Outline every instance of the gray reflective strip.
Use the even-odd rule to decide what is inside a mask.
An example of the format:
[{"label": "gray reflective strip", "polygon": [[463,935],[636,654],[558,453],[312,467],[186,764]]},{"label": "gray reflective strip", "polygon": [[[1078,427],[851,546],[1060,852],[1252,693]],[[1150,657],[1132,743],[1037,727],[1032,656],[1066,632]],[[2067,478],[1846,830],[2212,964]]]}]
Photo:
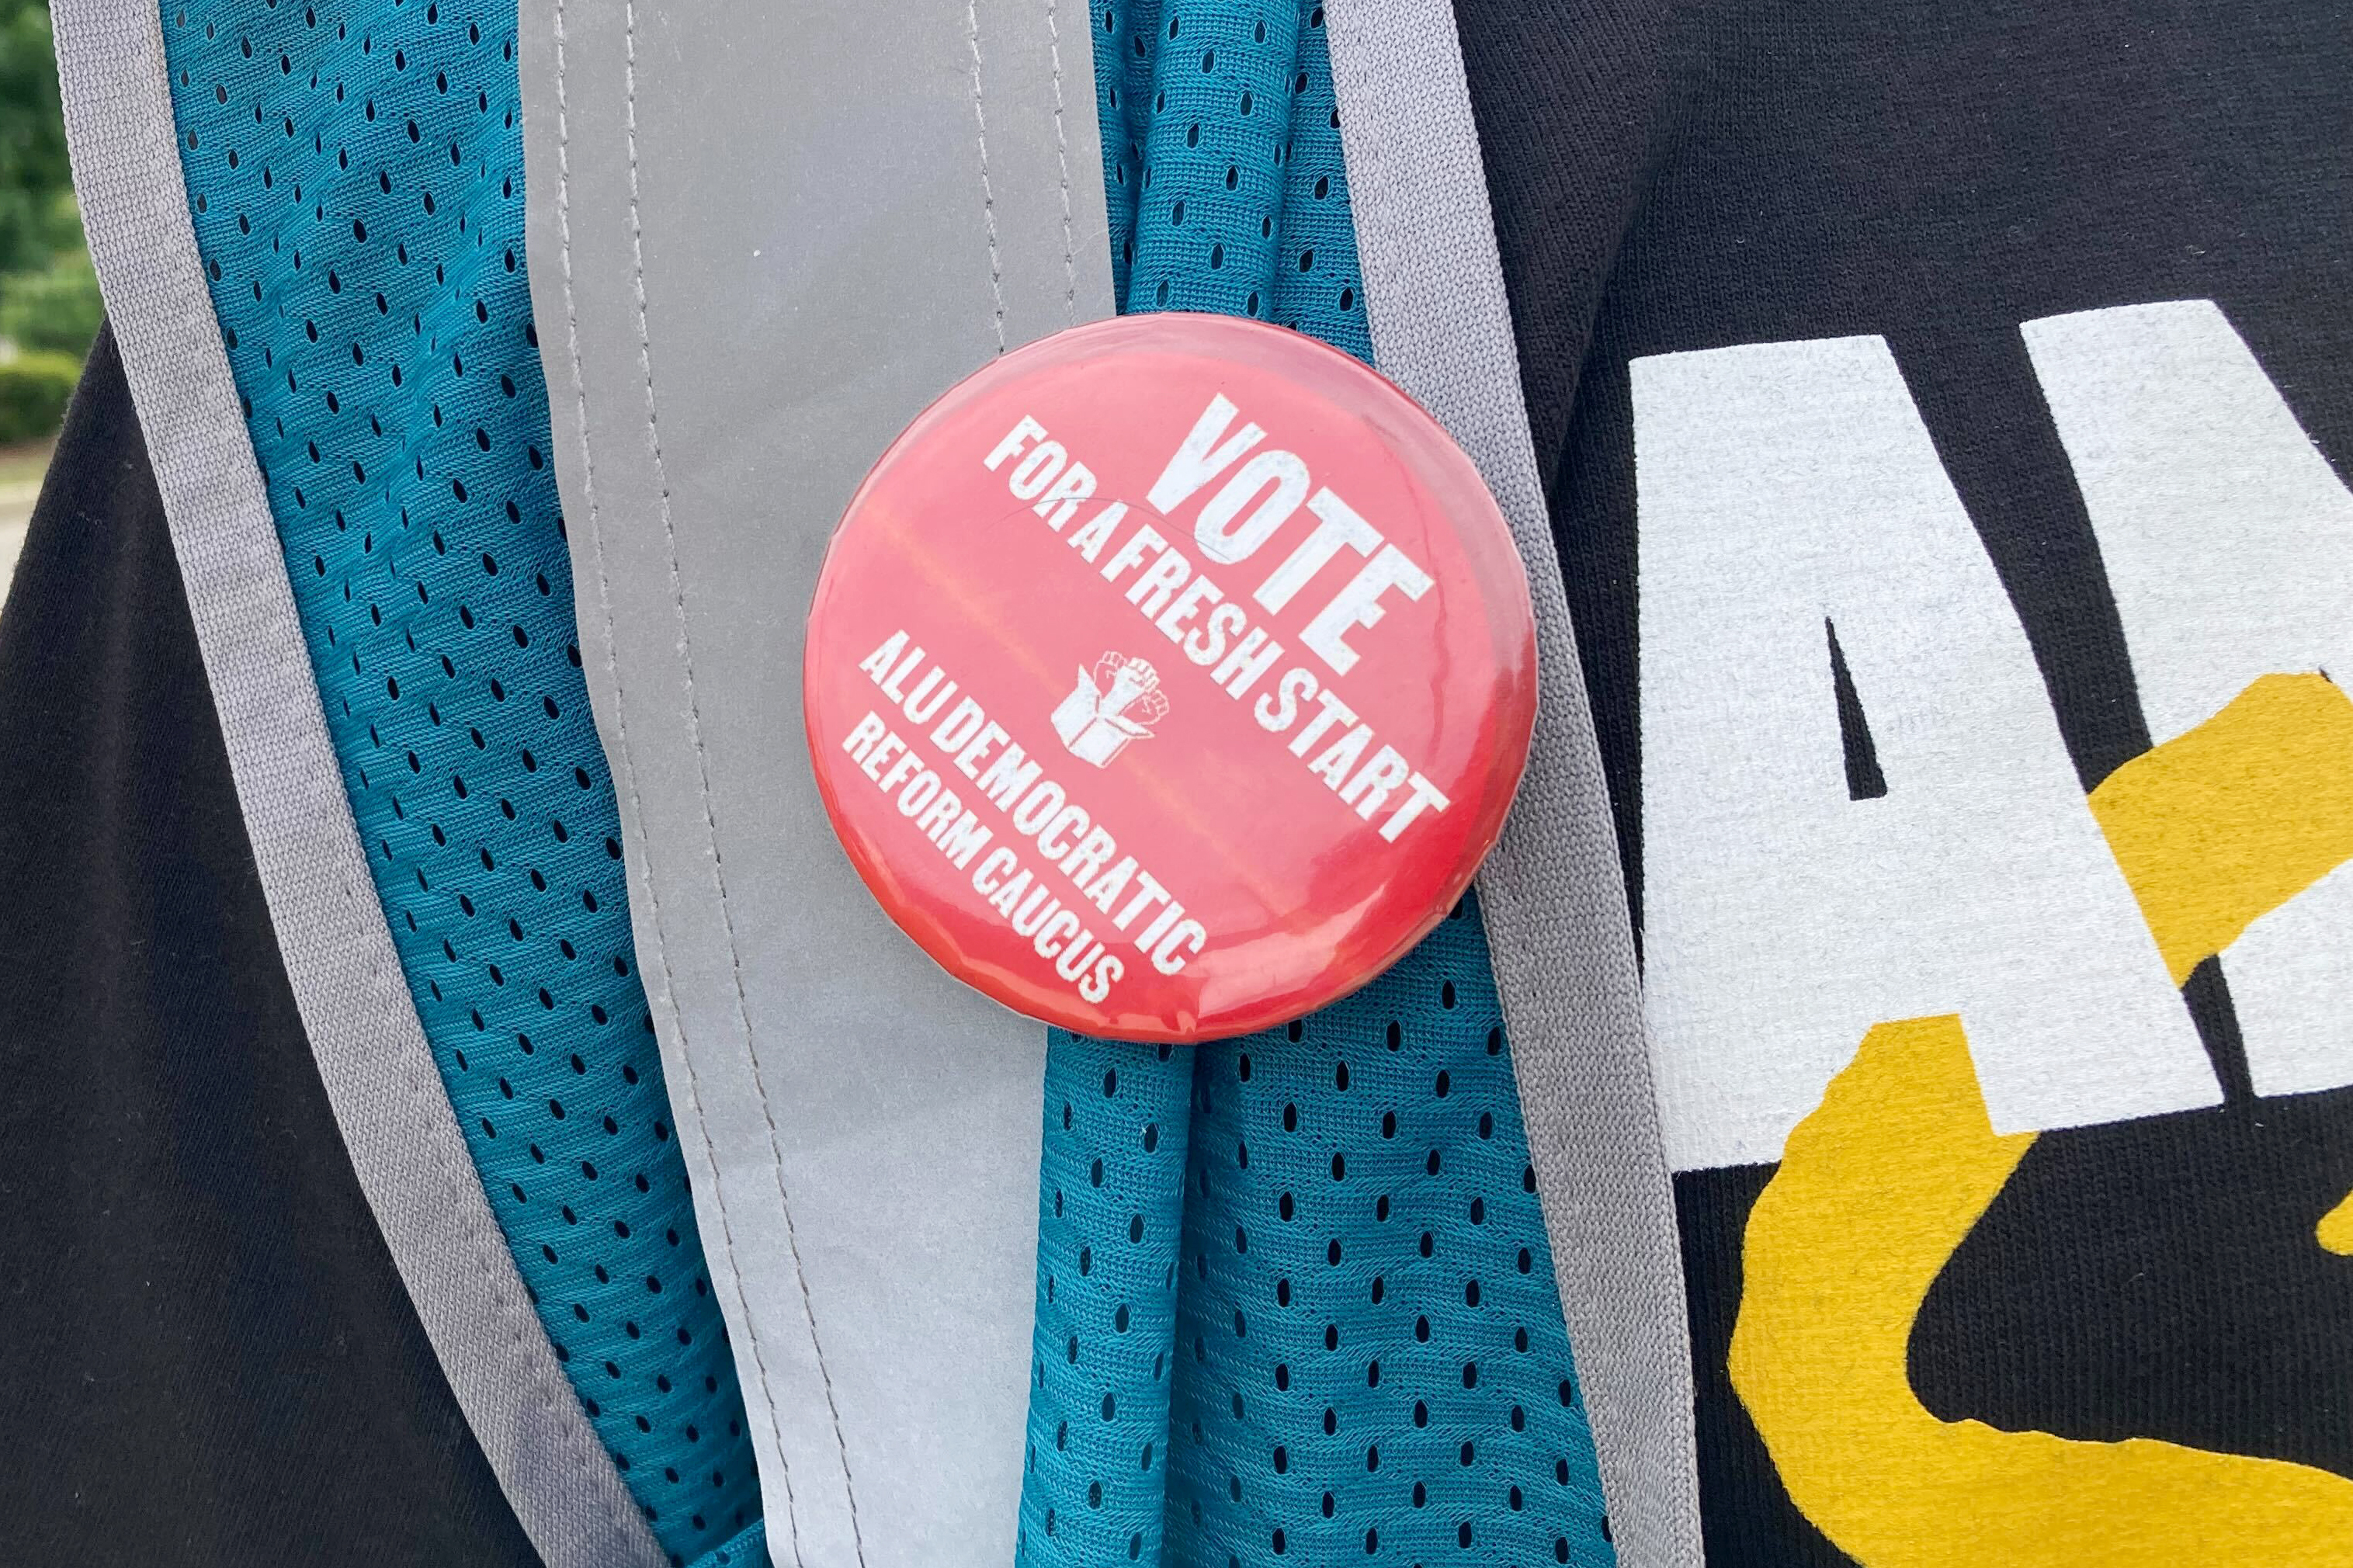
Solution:
[{"label": "gray reflective strip", "polygon": [[817,795],[799,707],[803,624],[828,539],[863,472],[923,405],[1002,350],[1111,311],[1110,261],[1086,6],[1076,0],[893,0],[781,8],[769,0],[523,0],[519,22],[531,269],[588,685],[619,798],[634,931],[712,1274],[742,1378],[776,1563],[878,1567],[1002,1564],[1014,1550],[1030,1363],[1044,1031],[949,978],[887,920],[841,853]]},{"label": "gray reflective strip", "polygon": [[659,1568],[666,1561],[562,1372],[487,1204],[406,986],[331,747],[280,545],[201,271],[179,163],[158,9],[151,0],[56,0],[52,7],[70,150],[86,228],[164,502],[248,830],[293,994],[362,1187],[456,1397],[524,1529],[550,1568]]},{"label": "gray reflective strip", "polygon": [[1651,1078],[1637,963],[1610,807],[1525,413],[1483,170],[1451,8],[1446,0],[1328,0],[1329,40],[1377,363],[1442,422],[1477,463],[1512,526],[1531,577],[1542,677],[1540,711],[1528,769],[1514,812],[1481,877],[1482,898],[1564,1310],[1592,1426],[1620,1562],[1632,1568],[1675,1568],[1701,1563],[1689,1337],[1676,1221]]}]

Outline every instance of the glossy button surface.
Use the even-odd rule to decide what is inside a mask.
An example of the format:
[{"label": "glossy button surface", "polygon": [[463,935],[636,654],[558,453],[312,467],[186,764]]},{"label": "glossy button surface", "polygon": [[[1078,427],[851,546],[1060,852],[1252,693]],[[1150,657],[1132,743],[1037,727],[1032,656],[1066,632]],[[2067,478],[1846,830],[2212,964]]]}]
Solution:
[{"label": "glossy button surface", "polygon": [[1093,1035],[1184,1043],[1248,1032],[1301,1016],[1358,987],[1399,956],[1457,900],[1498,833],[1524,766],[1536,693],[1533,627],[1524,572],[1504,521],[1470,461],[1419,406],[1360,363],[1285,329],[1219,317],[1162,313],[1079,327],[1001,358],[958,384],[913,421],[861,484],[832,540],[808,620],[803,699],[812,762],[828,810],[849,858],[891,917],[947,970],[1020,1013]]}]

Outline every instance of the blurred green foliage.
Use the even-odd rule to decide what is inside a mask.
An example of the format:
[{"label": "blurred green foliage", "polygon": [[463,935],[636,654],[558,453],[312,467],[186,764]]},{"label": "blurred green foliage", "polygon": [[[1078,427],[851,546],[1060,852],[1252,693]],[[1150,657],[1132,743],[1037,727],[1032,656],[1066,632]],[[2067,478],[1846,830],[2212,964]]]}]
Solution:
[{"label": "blurred green foliage", "polygon": [[56,253],[80,245],[79,220],[74,209],[48,13],[45,0],[0,0],[0,274],[43,270]]},{"label": "blurred green foliage", "polygon": [[80,375],[80,356],[49,352],[23,353],[0,364],[0,445],[40,440],[58,431],[67,405]]},{"label": "blurred green foliage", "polygon": [[103,310],[95,272],[86,252],[77,249],[59,254],[46,270],[15,275],[0,285],[0,335],[25,350],[61,353],[78,360],[86,353],[101,323]]},{"label": "blurred green foliage", "polygon": [[0,336],[16,351],[14,358],[0,358],[0,444],[38,439],[54,433],[78,375],[79,364],[101,322],[102,310],[74,200],[47,0],[0,0]]}]

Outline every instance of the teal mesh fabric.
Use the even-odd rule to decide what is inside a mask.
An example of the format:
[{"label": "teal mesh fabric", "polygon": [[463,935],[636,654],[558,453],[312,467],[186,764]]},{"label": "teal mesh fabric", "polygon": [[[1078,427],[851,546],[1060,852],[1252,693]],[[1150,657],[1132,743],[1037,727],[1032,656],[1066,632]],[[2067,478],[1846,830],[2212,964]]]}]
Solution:
[{"label": "teal mesh fabric", "polygon": [[691,1568],[770,1568],[770,1559],[766,1552],[765,1521],[759,1519],[724,1544],[712,1548],[696,1560]]},{"label": "teal mesh fabric", "polygon": [[1187,1125],[1195,1065],[1188,1051],[1092,1041],[1056,1032],[1049,1068],[1041,1163],[1038,1301],[1020,1538],[1039,1543],[1034,1561],[1092,1564],[1161,1562],[1161,1542]]},{"label": "teal mesh fabric", "polygon": [[1364,359],[1370,357],[1320,6],[1145,0],[1097,9],[1096,58],[1117,296],[1124,309],[1210,311],[1268,320],[1314,334]]},{"label": "teal mesh fabric", "polygon": [[[1275,1563],[1519,1564],[1614,1563],[1476,902],[1472,900],[1366,990],[1285,1029],[1182,1052],[1051,1035],[1048,1064],[1035,1360],[1018,1555],[1039,1568],[1140,1562],[1203,1568],[1260,1568]],[[1144,0],[1094,10],[1097,70],[1118,293],[1126,310],[1189,309],[1271,319],[1370,358],[1320,6],[1214,0]]]},{"label": "teal mesh fabric", "polygon": [[173,0],[163,16],[175,117],[198,246],[283,547],[334,747],[410,989],[494,1213],[585,1407],[663,1544],[681,1563],[728,1542],[761,1512],[740,1392],[705,1268],[630,940],[616,805],[582,678],[543,389],[523,269],[522,168],[512,0]]},{"label": "teal mesh fabric", "polygon": [[1363,991],[1285,1030],[1200,1049],[1195,1075],[1168,1497],[1173,1563],[1217,1566],[1275,1562],[1524,1564],[1612,1562],[1589,1432],[1577,1393],[1476,902],[1468,901],[1405,959]]}]

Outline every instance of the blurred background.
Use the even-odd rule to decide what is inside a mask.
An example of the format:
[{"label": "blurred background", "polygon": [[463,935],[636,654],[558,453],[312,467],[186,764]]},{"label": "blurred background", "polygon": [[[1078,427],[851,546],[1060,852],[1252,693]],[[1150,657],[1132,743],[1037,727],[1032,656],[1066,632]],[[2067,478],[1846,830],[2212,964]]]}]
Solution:
[{"label": "blurred background", "polygon": [[71,190],[47,0],[0,0],[0,595],[11,574],[62,415],[101,319],[101,306]]}]

